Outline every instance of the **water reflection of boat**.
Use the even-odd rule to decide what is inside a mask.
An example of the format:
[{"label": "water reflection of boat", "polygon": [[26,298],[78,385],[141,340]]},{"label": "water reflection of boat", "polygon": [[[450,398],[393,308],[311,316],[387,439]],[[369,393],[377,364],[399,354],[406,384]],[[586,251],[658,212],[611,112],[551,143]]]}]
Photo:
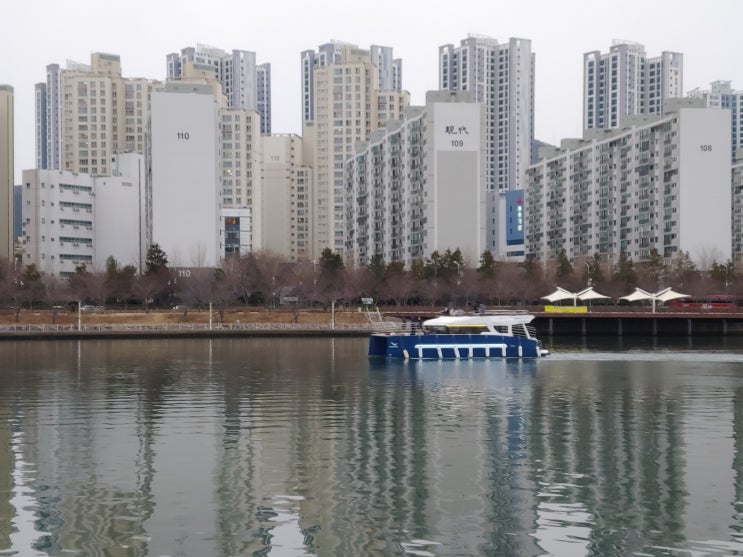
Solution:
[{"label": "water reflection of boat", "polygon": [[546,356],[548,352],[536,337],[535,328],[530,324],[534,317],[530,313],[494,313],[447,315],[424,321],[420,327],[414,327],[406,334],[375,333],[370,336],[369,356],[382,356],[409,359],[456,359],[479,358],[536,358]]}]

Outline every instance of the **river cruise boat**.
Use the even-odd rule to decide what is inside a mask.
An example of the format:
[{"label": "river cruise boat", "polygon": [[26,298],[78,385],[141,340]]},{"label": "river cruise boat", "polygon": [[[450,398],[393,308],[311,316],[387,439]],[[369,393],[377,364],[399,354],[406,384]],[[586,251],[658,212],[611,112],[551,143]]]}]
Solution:
[{"label": "river cruise boat", "polygon": [[530,324],[535,317],[527,313],[497,313],[487,312],[482,314],[445,315],[424,321],[420,327],[412,326],[408,333],[375,333],[370,336],[369,356],[379,356],[421,360],[429,359],[510,358],[537,358],[546,356],[549,352],[543,348],[536,336],[535,328]]}]

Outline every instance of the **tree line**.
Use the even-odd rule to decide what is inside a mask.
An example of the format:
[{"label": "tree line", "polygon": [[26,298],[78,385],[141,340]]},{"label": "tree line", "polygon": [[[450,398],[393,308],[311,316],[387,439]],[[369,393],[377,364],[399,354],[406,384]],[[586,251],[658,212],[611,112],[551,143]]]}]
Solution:
[{"label": "tree line", "polygon": [[582,261],[570,261],[562,250],[555,260],[545,264],[533,258],[520,262],[497,261],[489,250],[482,253],[476,266],[467,265],[459,249],[433,253],[407,268],[400,262],[387,262],[379,255],[373,256],[367,266],[359,267],[347,266],[339,254],[326,248],[317,260],[290,261],[271,252],[255,252],[227,257],[218,269],[196,269],[170,268],[166,252],[154,243],[147,252],[143,273],[138,273],[134,265],[123,265],[110,256],[103,270],[91,270],[80,264],[70,276],[64,278],[43,274],[33,264],[22,267],[8,260],[0,261],[0,306],[14,308],[17,315],[23,308],[50,307],[58,310],[83,304],[116,306],[124,308],[179,307],[185,311],[211,304],[219,311],[234,305],[262,306],[271,309],[282,306],[296,308],[359,303],[361,298],[371,298],[379,305],[414,306],[536,305],[558,285],[576,292],[589,285],[614,299],[630,293],[637,286],[649,291],[656,291],[668,286],[691,295],[720,293],[743,294],[736,280],[736,269],[734,263],[713,261],[707,270],[700,271],[687,253],[681,252],[668,262],[654,250],[649,259],[636,265],[624,251],[614,264],[607,263],[598,254]]}]

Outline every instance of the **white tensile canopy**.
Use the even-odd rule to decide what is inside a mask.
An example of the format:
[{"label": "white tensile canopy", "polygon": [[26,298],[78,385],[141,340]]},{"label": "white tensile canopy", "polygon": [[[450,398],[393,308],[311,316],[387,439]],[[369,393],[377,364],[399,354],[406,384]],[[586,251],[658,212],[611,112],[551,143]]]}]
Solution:
[{"label": "white tensile canopy", "polygon": [[552,303],[568,299],[573,300],[573,305],[575,306],[578,299],[584,301],[609,298],[610,297],[596,292],[591,286],[577,293],[570,292],[560,287],[557,287],[556,291],[541,298],[551,303]]},{"label": "white tensile canopy", "polygon": [[689,297],[689,295],[676,292],[670,286],[656,293],[650,293],[640,288],[636,287],[634,292],[626,296],[620,297],[620,300],[625,300],[631,302],[643,300],[652,300],[652,310],[655,314],[656,305],[656,301],[665,302],[681,298]]}]

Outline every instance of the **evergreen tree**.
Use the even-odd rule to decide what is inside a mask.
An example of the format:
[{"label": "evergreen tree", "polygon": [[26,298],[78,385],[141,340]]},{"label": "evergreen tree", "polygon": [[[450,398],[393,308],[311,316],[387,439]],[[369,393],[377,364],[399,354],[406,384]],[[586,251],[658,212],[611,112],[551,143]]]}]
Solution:
[{"label": "evergreen tree", "polygon": [[735,276],[735,265],[730,259],[725,263],[719,263],[715,261],[712,263],[710,271],[710,278],[719,283],[722,288],[727,289],[730,284],[734,282]]},{"label": "evergreen tree", "polygon": [[647,269],[648,277],[652,282],[656,291],[661,289],[667,273],[665,260],[661,255],[656,248],[652,248],[650,252],[650,256],[645,265]]},{"label": "evergreen tree", "polygon": [[683,288],[685,284],[688,286],[698,278],[698,272],[696,266],[688,252],[679,251],[673,259],[671,263],[671,275],[678,289],[679,288]]},{"label": "evergreen tree", "polygon": [[481,274],[481,276],[488,278],[493,278],[496,273],[496,269],[497,265],[495,259],[492,254],[489,250],[484,250],[480,257],[479,266],[476,271]]},{"label": "evergreen tree", "polygon": [[597,288],[602,285],[605,279],[601,264],[601,256],[597,251],[589,262],[587,272],[587,282],[592,286]]},{"label": "evergreen tree", "polygon": [[146,255],[145,262],[146,267],[145,272],[146,275],[158,274],[163,271],[167,271],[168,259],[166,254],[160,247],[158,243],[153,243],[148,250]]},{"label": "evergreen tree", "polygon": [[558,255],[557,265],[556,270],[556,279],[558,283],[564,283],[568,280],[573,276],[573,269],[572,265],[569,260],[564,249],[561,249]]},{"label": "evergreen tree", "polygon": [[632,289],[636,286],[637,280],[636,272],[634,268],[634,264],[630,256],[628,256],[626,251],[622,250],[620,253],[619,259],[615,267],[613,278],[613,280],[622,286],[625,291],[628,291]]},{"label": "evergreen tree", "polygon": [[371,258],[369,263],[367,267],[375,281],[379,283],[382,281],[385,274],[386,269],[384,261],[384,257],[380,254],[374,254]]}]

